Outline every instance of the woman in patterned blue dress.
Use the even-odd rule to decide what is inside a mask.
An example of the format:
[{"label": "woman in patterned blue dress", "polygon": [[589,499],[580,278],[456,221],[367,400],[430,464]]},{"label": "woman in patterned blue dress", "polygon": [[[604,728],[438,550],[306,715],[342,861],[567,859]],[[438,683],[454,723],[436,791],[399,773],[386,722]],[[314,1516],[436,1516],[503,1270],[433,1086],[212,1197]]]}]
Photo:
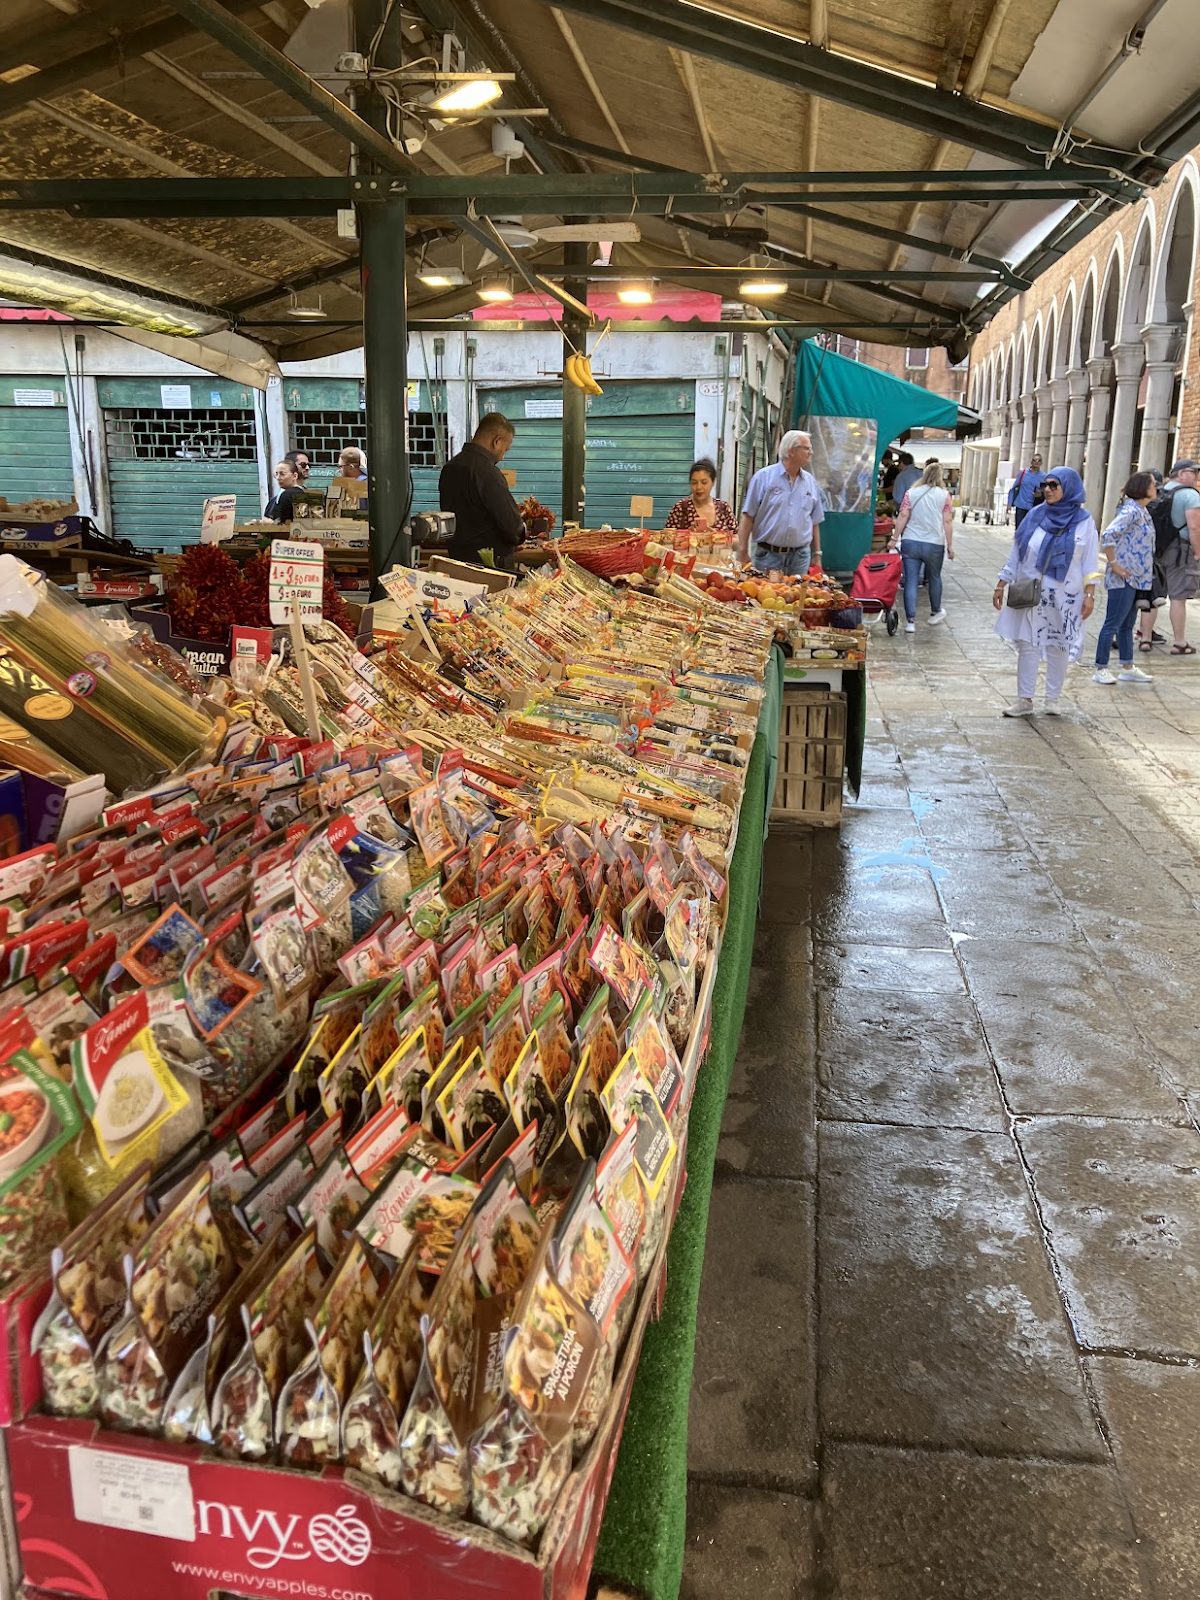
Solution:
[{"label": "woman in patterned blue dress", "polygon": [[[1094,681],[1101,684],[1130,683],[1150,683],[1153,677],[1134,665],[1133,626],[1138,593],[1151,587],[1156,532],[1147,507],[1157,494],[1156,480],[1151,472],[1138,472],[1127,481],[1115,518],[1105,531],[1101,541],[1107,563],[1105,578],[1107,609],[1097,642]],[[1115,637],[1121,668],[1117,677],[1109,670],[1110,653]]]}]

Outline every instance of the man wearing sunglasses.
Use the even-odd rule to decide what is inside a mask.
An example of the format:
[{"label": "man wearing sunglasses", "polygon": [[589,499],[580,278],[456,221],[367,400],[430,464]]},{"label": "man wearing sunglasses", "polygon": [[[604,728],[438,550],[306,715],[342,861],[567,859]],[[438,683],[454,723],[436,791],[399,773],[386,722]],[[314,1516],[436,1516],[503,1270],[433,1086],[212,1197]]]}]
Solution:
[{"label": "man wearing sunglasses", "polygon": [[1007,499],[1008,505],[1015,507],[1015,527],[1019,528],[1031,508],[1042,499],[1040,492],[1045,480],[1042,457],[1035,453],[1031,457],[1029,466],[1021,472],[1010,489]]}]

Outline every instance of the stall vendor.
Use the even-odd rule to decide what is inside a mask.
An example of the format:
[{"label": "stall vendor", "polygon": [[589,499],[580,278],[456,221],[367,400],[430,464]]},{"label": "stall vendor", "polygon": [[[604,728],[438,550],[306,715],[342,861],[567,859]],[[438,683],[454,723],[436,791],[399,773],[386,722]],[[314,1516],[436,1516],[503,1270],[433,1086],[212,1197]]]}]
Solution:
[{"label": "stall vendor", "polygon": [[748,487],[738,530],[738,555],[742,564],[751,558],[756,569],[762,572],[777,570],[789,576],[805,574],[811,565],[821,563],[820,529],[825,513],[821,492],[808,466],[812,458],[812,443],[809,433],[789,430],[780,441],[778,462],[755,473]]},{"label": "stall vendor", "polygon": [[716,479],[716,467],[710,459],[702,458],[692,464],[689,477],[691,494],[675,504],[666,520],[666,528],[690,531],[704,529],[710,529],[731,534],[736,532],[736,521],[730,505],[725,501],[712,498]]},{"label": "stall vendor", "polygon": [[439,480],[440,509],[455,514],[455,532],[447,551],[452,558],[478,564],[482,550],[491,550],[495,567],[508,571],[516,570],[511,553],[524,539],[524,526],[518,506],[498,468],[513,441],[515,430],[512,422],[499,413],[489,413],[482,418],[471,441],[443,467]]},{"label": "stall vendor", "polygon": [[277,492],[268,503],[264,511],[264,519],[290,524],[294,519],[293,493],[300,493],[301,485],[295,467],[290,460],[286,459],[275,466],[274,473],[277,486]]}]

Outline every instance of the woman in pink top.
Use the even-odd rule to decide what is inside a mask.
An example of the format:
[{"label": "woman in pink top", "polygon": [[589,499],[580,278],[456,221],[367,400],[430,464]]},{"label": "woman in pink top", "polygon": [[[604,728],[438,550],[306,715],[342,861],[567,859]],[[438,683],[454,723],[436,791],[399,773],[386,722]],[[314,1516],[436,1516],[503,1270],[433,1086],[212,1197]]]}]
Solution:
[{"label": "woman in pink top", "polygon": [[953,537],[953,502],[949,491],[945,488],[940,464],[934,463],[925,468],[919,483],[912,486],[904,496],[888,548],[893,551],[899,548],[903,561],[903,585],[907,632],[915,632],[918,589],[923,577],[928,584],[931,626],[945,621],[946,613],[942,605],[942,568],[945,557],[954,560]]}]

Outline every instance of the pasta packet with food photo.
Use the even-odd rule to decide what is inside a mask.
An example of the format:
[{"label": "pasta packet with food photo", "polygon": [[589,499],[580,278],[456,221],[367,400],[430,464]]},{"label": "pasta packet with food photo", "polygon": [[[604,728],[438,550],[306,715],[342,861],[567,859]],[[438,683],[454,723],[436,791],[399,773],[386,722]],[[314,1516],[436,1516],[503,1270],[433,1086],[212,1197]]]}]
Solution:
[{"label": "pasta packet with food photo", "polygon": [[594,1065],[594,1046],[588,1046],[584,1050],[567,1094],[565,1108],[567,1134],[580,1156],[596,1160],[602,1154],[610,1138],[611,1130],[601,1093],[604,1080],[598,1074]]},{"label": "pasta packet with food photo", "polygon": [[485,1027],[484,1040],[484,1055],[487,1066],[493,1077],[503,1085],[507,1080],[519,1056],[528,1034],[521,1009],[521,997],[518,990],[513,990]]},{"label": "pasta packet with food photo", "polygon": [[310,1183],[315,1174],[315,1165],[307,1144],[301,1143],[262,1178],[233,1208],[234,1214],[251,1238],[260,1242],[265,1239],[274,1226],[285,1217],[288,1207]]},{"label": "pasta packet with food photo", "polygon": [[485,1048],[487,1029],[485,997],[479,996],[468,1006],[453,1016],[447,1026],[445,1040],[447,1050],[461,1040],[466,1054]]},{"label": "pasta packet with food photo", "polygon": [[100,1016],[79,990],[73,979],[65,975],[61,981],[40,995],[30,997],[24,1004],[25,1015],[36,1037],[42,1041],[51,1057],[60,1076],[70,1079],[70,1047]]},{"label": "pasta packet with food photo", "polygon": [[235,1259],[213,1214],[210,1199],[211,1172],[204,1165],[184,1194],[156,1222],[140,1243],[132,1259],[128,1316],[109,1335],[98,1362],[101,1418],[110,1426],[154,1433],[159,1430],[169,1391],[206,1333],[208,1316],[235,1280]]},{"label": "pasta packet with food photo", "polygon": [[431,1168],[409,1154],[371,1198],[355,1225],[355,1231],[370,1248],[399,1264],[416,1244],[418,1270],[435,1275],[442,1272],[454,1251],[464,1223],[478,1195],[478,1185],[455,1174]]},{"label": "pasta packet with food photo", "polygon": [[200,1085],[190,1077],[183,1081],[171,1071],[157,1043],[151,1026],[147,991],[139,989],[93,1025],[72,1046],[73,1083],[81,1105],[92,1126],[100,1156],[107,1166],[120,1174],[144,1159],[162,1162],[196,1135],[204,1124]]},{"label": "pasta packet with food photo", "polygon": [[275,1410],[285,1382],[303,1358],[308,1344],[305,1320],[314,1313],[323,1288],[314,1232],[310,1228],[294,1243],[267,1283],[238,1305],[243,1343],[219,1380],[212,1404],[213,1440],[224,1455],[260,1461],[272,1452],[275,1442]]},{"label": "pasta packet with food photo", "polygon": [[127,1299],[123,1258],[137,1248],[151,1226],[147,1197],[150,1163],[137,1167],[51,1255],[52,1296],[33,1330],[31,1349],[39,1358],[45,1408],[56,1415],[81,1416],[92,1414],[98,1401],[97,1353],[108,1331],[120,1316]]},{"label": "pasta packet with food photo", "polygon": [[405,851],[367,832],[360,832],[352,817],[334,817],[328,825],[328,845],[336,854],[351,884],[350,904],[352,920],[352,942],[360,939],[387,913],[400,917],[404,913],[406,899],[412,887],[408,856]]},{"label": "pasta packet with food photo", "polygon": [[429,1311],[432,1281],[418,1273],[414,1250],[392,1278],[364,1346],[365,1363],[361,1376],[342,1413],[341,1450],[345,1464],[378,1478],[393,1488],[399,1487],[402,1465],[399,1450],[399,1429],[418,1374],[422,1353],[421,1318]]},{"label": "pasta packet with food photo", "polygon": [[402,1111],[410,1125],[420,1124],[424,1103],[424,1093],[433,1069],[433,1060],[427,1041],[427,1028],[423,1025],[406,1035],[389,1060],[381,1077],[386,1078],[388,1102]]},{"label": "pasta packet with food photo", "polygon": [[636,1121],[635,1161],[644,1182],[653,1214],[662,1208],[656,1203],[666,1198],[665,1186],[676,1156],[676,1144],[653,1087],[642,1074],[634,1050],[628,1049],[601,1094],[614,1133],[622,1133],[630,1121]]},{"label": "pasta packet with food photo", "polygon": [[359,1179],[346,1149],[340,1147],[334,1150],[307,1186],[288,1207],[300,1228],[315,1227],[318,1245],[330,1264],[340,1258],[359,1212],[371,1193]]},{"label": "pasta packet with food photo", "polygon": [[277,1406],[276,1429],[281,1461],[294,1466],[320,1466],[339,1457],[341,1409],[351,1392],[363,1361],[363,1337],[378,1310],[382,1286],[361,1239],[352,1239],[330,1278],[314,1316],[306,1324],[312,1349],[286,1383]]},{"label": "pasta packet with food photo", "polygon": [[410,1131],[408,1119],[399,1107],[385,1103],[346,1143],[345,1152],[361,1185],[368,1195],[373,1193],[400,1159],[405,1139]]},{"label": "pasta packet with food photo", "polygon": [[505,1120],[507,1108],[501,1083],[491,1072],[480,1049],[474,1048],[438,1096],[437,1105],[442,1125],[452,1146],[461,1154],[473,1149],[482,1137]]},{"label": "pasta packet with food photo", "polygon": [[674,1047],[655,1010],[653,996],[649,992],[641,997],[630,1016],[626,1030],[626,1043],[633,1054],[642,1077],[653,1088],[665,1118],[670,1121],[682,1095],[683,1075]]}]

